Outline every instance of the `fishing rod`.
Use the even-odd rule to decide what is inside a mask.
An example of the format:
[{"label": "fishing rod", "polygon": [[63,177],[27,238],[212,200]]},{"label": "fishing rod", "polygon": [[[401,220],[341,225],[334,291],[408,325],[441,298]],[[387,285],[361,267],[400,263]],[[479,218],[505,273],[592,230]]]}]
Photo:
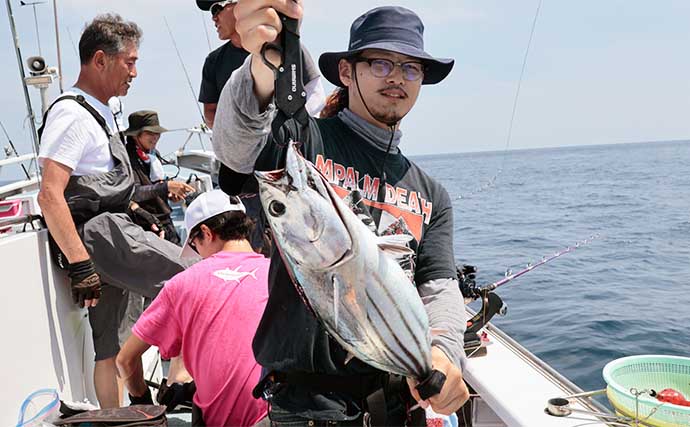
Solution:
[{"label": "fishing rod", "polygon": [[[9,144],[9,149],[6,148],[5,150],[8,157],[13,153],[16,157],[20,157],[17,150],[6,129],[1,120],[0,122],[0,126],[2,129]],[[24,164],[21,164],[21,167],[25,174],[28,180],[31,178],[29,173],[25,167]]]},{"label": "fishing rod", "polygon": [[576,242],[574,246],[570,246],[549,256],[545,256],[538,262],[536,264],[528,263],[525,268],[513,274],[510,270],[506,271],[506,277],[498,281],[482,287],[479,289],[491,291],[547,263],[561,256],[574,251],[577,249],[590,243],[601,236],[597,235],[599,234],[590,236],[590,238]]},{"label": "fishing rod", "polygon": [[458,196],[458,199],[468,198],[474,195],[488,190],[495,187],[499,175],[503,172],[507,156],[509,146],[512,139],[513,128],[516,115],[521,88],[526,68],[528,58],[543,0],[539,0],[533,20],[527,45],[523,59],[521,70],[513,102],[506,140],[506,144],[504,149],[500,167],[494,176],[485,183],[480,186],[480,188],[463,196],[463,195]]},{"label": "fishing rod", "polygon": [[206,38],[209,50],[209,52],[212,51],[212,48],[208,31],[205,14],[203,13],[198,14],[201,16],[202,20],[202,24],[204,29],[204,33]]},{"label": "fishing rod", "polygon": [[77,50],[76,44],[73,38],[71,30],[69,26],[67,26],[67,30],[69,39],[70,39],[71,45],[74,51],[76,57],[79,58],[78,48]]},{"label": "fishing rod", "polygon": [[496,314],[504,315],[507,309],[500,297],[493,291],[511,281],[566,254],[574,251],[596,240],[601,236],[597,234],[576,242],[573,246],[569,246],[549,256],[545,256],[537,263],[528,263],[525,268],[515,273],[508,269],[503,279],[484,286],[477,286],[475,277],[477,270],[474,266],[465,265],[457,269],[460,289],[466,301],[472,301],[480,299],[482,303],[482,307],[472,318],[467,321],[467,327],[465,335],[466,348],[476,348],[475,345],[479,345],[477,333]]},{"label": "fishing rod", "polygon": [[203,123],[205,123],[205,118],[203,113],[197,101],[198,98],[194,89],[188,72],[181,55],[176,42],[175,38],[169,25],[166,17],[164,16],[163,18],[172,42],[185,75],[189,87],[194,99],[194,103],[199,113]]}]

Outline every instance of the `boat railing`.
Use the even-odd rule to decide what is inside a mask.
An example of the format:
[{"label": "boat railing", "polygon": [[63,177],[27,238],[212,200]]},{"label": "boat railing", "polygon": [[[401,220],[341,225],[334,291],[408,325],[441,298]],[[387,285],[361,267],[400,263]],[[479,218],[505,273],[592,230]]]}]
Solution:
[{"label": "boat railing", "polygon": [[34,154],[27,154],[19,156],[8,158],[0,160],[0,169],[4,166],[12,165],[13,164],[22,163],[26,161],[33,161],[35,158]]},{"label": "boat railing", "polygon": [[[24,168],[24,177],[22,178],[11,180],[7,180],[5,184],[0,186],[0,200],[17,194],[34,191],[38,189],[40,182],[40,180],[36,173],[31,173],[27,172],[27,168]],[[16,157],[0,160],[0,173],[4,167],[20,164],[23,166],[26,163],[35,161],[35,154],[27,154]],[[29,167],[29,171],[33,168]]]}]

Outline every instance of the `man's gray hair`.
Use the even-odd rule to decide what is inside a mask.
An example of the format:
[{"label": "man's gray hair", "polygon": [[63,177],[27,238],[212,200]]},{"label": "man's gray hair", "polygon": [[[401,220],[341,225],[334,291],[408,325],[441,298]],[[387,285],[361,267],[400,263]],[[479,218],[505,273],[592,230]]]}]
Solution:
[{"label": "man's gray hair", "polygon": [[82,65],[87,64],[98,50],[102,50],[106,54],[110,56],[114,56],[122,52],[132,43],[138,48],[142,35],[142,31],[138,25],[130,21],[124,21],[120,15],[116,14],[103,14],[95,17],[93,21],[86,26],[81,36],[79,43],[79,52],[80,60]]}]

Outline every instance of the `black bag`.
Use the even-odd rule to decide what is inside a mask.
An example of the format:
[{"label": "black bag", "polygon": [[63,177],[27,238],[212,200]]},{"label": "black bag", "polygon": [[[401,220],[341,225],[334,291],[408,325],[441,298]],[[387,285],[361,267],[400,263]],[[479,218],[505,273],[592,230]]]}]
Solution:
[{"label": "black bag", "polygon": [[165,406],[151,405],[133,405],[131,406],[118,408],[87,411],[60,420],[54,423],[57,426],[64,426],[75,427],[79,426],[100,427],[132,427],[149,426],[164,427],[168,426],[167,419],[165,412]]}]

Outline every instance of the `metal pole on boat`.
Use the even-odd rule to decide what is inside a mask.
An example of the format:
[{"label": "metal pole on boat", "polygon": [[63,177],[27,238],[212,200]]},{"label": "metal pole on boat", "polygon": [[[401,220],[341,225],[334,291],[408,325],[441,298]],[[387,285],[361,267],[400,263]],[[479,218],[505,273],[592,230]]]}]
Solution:
[{"label": "metal pole on boat", "polygon": [[[8,141],[9,145],[9,149],[13,152],[16,157],[20,157],[19,156],[18,152],[7,131],[2,122],[1,120],[0,122],[0,127],[5,135]],[[25,164],[21,164],[21,167],[25,174],[28,179],[32,178],[31,177],[28,171],[24,165]],[[10,153],[7,149],[5,151],[7,156],[9,157]]]},{"label": "metal pole on boat", "polygon": [[35,116],[31,105],[31,101],[28,90],[25,78],[26,78],[22,60],[22,57],[12,9],[10,2],[10,0],[6,0],[7,13],[14,42],[16,55],[22,86],[23,89],[31,133],[33,145],[34,153],[37,157],[39,150],[38,139],[35,122]]},{"label": "metal pole on boat", "polygon": [[60,37],[59,32],[58,17],[57,0],[53,0],[54,18],[54,22],[56,38],[57,59],[58,65],[58,69],[59,89],[61,94],[64,92],[63,87],[63,78],[61,58]]}]

